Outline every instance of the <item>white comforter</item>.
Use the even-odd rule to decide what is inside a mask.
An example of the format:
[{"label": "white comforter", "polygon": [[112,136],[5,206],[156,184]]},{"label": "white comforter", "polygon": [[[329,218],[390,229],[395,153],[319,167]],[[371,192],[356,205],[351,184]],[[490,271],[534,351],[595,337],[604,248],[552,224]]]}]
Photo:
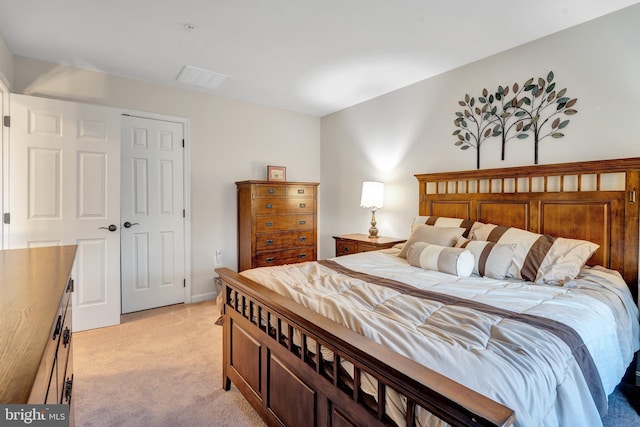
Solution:
[{"label": "white comforter", "polygon": [[[581,370],[567,345],[554,335],[519,322],[469,309],[404,295],[392,289],[349,278],[314,262],[248,270],[241,274],[272,289],[277,292],[485,395],[516,411],[516,424],[523,426],[601,425],[601,419]],[[580,278],[563,286],[542,286],[520,281],[501,281],[473,276],[464,278],[413,267],[397,255],[397,248],[334,258],[336,262],[350,269],[402,282],[418,288],[451,295],[516,312],[548,318],[567,324],[578,333],[587,347],[599,372],[605,394],[610,394],[619,382],[640,344],[637,308],[623,280],[616,272],[600,268],[584,268]]]}]

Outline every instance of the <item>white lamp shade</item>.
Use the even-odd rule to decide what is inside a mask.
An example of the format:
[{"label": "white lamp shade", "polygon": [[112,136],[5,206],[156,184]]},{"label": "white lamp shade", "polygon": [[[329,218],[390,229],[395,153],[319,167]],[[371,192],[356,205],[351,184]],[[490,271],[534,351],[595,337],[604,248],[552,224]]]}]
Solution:
[{"label": "white lamp shade", "polygon": [[368,181],[364,181],[362,187],[362,192],[360,206],[364,208],[378,209],[383,207],[383,201],[384,185],[382,182]]}]

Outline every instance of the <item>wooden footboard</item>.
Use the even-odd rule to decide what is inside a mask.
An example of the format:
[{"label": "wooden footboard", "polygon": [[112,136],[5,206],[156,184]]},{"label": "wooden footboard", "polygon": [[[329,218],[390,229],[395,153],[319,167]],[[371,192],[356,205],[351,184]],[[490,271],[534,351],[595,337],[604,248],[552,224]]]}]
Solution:
[{"label": "wooden footboard", "polygon": [[[423,409],[452,425],[508,426],[514,422],[515,414],[512,410],[368,339],[226,268],[216,269],[222,279],[224,300],[223,387],[228,391],[232,381],[269,426],[352,426],[415,425],[415,415]],[[391,414],[388,395],[394,391],[407,400],[403,420]],[[364,392],[362,385],[365,379],[377,384],[377,393],[373,396]],[[341,362],[348,362],[345,366],[353,366],[353,371],[347,375]]]}]

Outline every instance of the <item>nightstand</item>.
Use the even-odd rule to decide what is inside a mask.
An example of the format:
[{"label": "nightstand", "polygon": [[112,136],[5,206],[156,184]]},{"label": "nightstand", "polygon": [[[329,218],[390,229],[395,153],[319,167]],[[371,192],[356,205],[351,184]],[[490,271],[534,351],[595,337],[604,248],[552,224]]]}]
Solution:
[{"label": "nightstand", "polygon": [[393,238],[380,236],[373,238],[369,238],[368,234],[361,234],[350,234],[334,236],[336,246],[335,256],[341,256],[355,253],[371,251],[390,248],[399,243],[406,241],[406,239]]}]

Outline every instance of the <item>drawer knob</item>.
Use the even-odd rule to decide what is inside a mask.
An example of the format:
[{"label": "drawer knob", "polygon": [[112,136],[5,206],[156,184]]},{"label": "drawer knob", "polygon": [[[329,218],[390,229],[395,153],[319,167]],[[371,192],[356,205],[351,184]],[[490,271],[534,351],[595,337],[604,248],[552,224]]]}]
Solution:
[{"label": "drawer knob", "polygon": [[274,226],[272,225],[274,224],[270,221],[269,221],[264,224],[268,227]]},{"label": "drawer knob", "polygon": [[65,348],[69,344],[71,337],[71,331],[67,326],[63,332],[63,344]]},{"label": "drawer knob", "polygon": [[73,382],[73,378],[72,377],[68,379],[67,380],[64,385],[64,393],[65,403],[69,403],[71,399]]},{"label": "drawer knob", "polygon": [[307,255],[304,253],[303,254],[299,254],[299,255],[298,257],[302,259],[306,258]]},{"label": "drawer knob", "polygon": [[347,246],[344,246],[342,250],[345,252],[349,252],[350,250],[351,249]]},{"label": "drawer knob", "polygon": [[272,209],[273,207],[274,206],[270,203],[268,203],[264,206],[268,209]]},{"label": "drawer knob", "polygon": [[58,336],[61,332],[62,324],[62,315],[58,315],[58,316],[52,339],[53,340],[55,341]]},{"label": "drawer knob", "polygon": [[305,225],[306,223],[306,221],[304,220],[300,220],[299,223],[301,225]]},{"label": "drawer knob", "polygon": [[303,236],[299,238],[299,241],[305,242],[307,239],[307,237],[305,236]]},{"label": "drawer knob", "polygon": [[273,194],[275,193],[275,189],[273,188],[269,188],[268,191],[269,194]]},{"label": "drawer knob", "polygon": [[266,245],[272,245],[274,244],[274,240],[272,239],[267,239],[266,241]]},{"label": "drawer knob", "polygon": [[268,263],[270,263],[274,261],[274,259],[275,258],[269,257],[264,260]]},{"label": "drawer knob", "polygon": [[298,194],[304,194],[305,190],[303,189],[299,189],[297,190]]},{"label": "drawer knob", "polygon": [[306,208],[306,203],[300,203],[299,206],[301,208]]}]

